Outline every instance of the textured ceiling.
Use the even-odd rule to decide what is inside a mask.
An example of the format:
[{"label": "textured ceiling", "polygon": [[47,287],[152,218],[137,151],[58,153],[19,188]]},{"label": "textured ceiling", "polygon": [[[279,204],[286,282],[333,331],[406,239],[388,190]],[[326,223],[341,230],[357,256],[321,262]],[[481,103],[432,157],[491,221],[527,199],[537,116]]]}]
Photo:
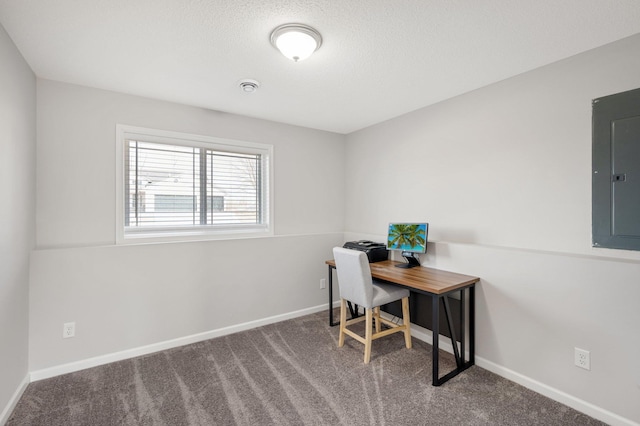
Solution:
[{"label": "textured ceiling", "polygon": [[[0,21],[38,77],[165,100],[340,133],[347,133],[640,32],[640,0],[276,0],[0,0]],[[307,23],[321,32],[324,44],[312,57],[298,64],[287,60],[269,44],[269,33],[278,25],[290,22]],[[237,84],[244,77],[260,81],[262,87],[253,94],[242,93]]]}]

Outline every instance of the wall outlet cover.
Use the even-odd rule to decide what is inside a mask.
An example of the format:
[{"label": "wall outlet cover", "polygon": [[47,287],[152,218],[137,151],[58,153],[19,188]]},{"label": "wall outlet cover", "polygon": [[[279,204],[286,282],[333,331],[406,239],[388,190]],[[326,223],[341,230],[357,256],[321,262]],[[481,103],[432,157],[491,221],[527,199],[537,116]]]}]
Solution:
[{"label": "wall outlet cover", "polygon": [[70,322],[68,323],[64,323],[63,326],[63,338],[70,338],[75,336],[75,322]]},{"label": "wall outlet cover", "polygon": [[578,348],[574,348],[574,354],[575,358],[574,361],[575,365],[586,370],[590,370],[590,352],[586,350]]}]

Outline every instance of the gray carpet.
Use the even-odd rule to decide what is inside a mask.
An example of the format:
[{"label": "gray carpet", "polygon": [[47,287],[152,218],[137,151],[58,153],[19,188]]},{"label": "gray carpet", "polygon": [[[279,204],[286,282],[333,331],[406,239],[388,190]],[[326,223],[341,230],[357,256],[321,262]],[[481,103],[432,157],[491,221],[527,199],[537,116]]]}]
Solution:
[{"label": "gray carpet", "polygon": [[[316,314],[190,345],[32,383],[28,387],[6,425],[364,425],[601,425],[598,421],[475,366],[440,387],[432,387],[430,346],[414,338],[414,349],[404,349],[402,333],[374,341],[371,364],[362,364],[363,346],[348,337],[344,348],[337,348],[338,327],[328,327],[326,311]],[[453,368],[453,356],[442,352],[441,372]]]}]

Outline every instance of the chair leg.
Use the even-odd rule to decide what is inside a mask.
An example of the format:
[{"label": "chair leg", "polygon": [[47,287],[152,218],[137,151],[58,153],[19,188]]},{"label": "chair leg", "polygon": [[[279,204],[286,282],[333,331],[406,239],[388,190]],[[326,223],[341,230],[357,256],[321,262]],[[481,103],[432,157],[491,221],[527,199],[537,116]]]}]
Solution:
[{"label": "chair leg", "polygon": [[380,311],[380,307],[375,307],[374,310],[374,317],[375,327],[376,333],[379,333],[381,330]]},{"label": "chair leg", "polygon": [[408,298],[402,298],[403,325],[406,327],[404,333],[406,348],[412,348],[412,345],[410,329],[410,321],[409,302]]},{"label": "chair leg", "polygon": [[344,329],[345,331],[347,303],[345,299],[341,299],[340,314],[339,338],[338,347],[342,347],[344,344],[345,338],[345,334]]},{"label": "chair leg", "polygon": [[373,328],[372,319],[372,309],[365,309],[366,313],[365,326],[365,342],[364,361],[365,365],[369,363],[371,355],[372,339],[372,326]]}]

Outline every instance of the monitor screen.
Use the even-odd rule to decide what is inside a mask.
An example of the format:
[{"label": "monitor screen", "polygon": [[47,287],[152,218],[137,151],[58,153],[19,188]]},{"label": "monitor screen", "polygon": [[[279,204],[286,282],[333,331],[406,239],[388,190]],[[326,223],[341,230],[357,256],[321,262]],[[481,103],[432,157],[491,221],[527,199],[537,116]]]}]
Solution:
[{"label": "monitor screen", "polygon": [[387,250],[398,250],[415,253],[425,253],[427,248],[428,223],[391,223],[388,230],[387,245]]}]

